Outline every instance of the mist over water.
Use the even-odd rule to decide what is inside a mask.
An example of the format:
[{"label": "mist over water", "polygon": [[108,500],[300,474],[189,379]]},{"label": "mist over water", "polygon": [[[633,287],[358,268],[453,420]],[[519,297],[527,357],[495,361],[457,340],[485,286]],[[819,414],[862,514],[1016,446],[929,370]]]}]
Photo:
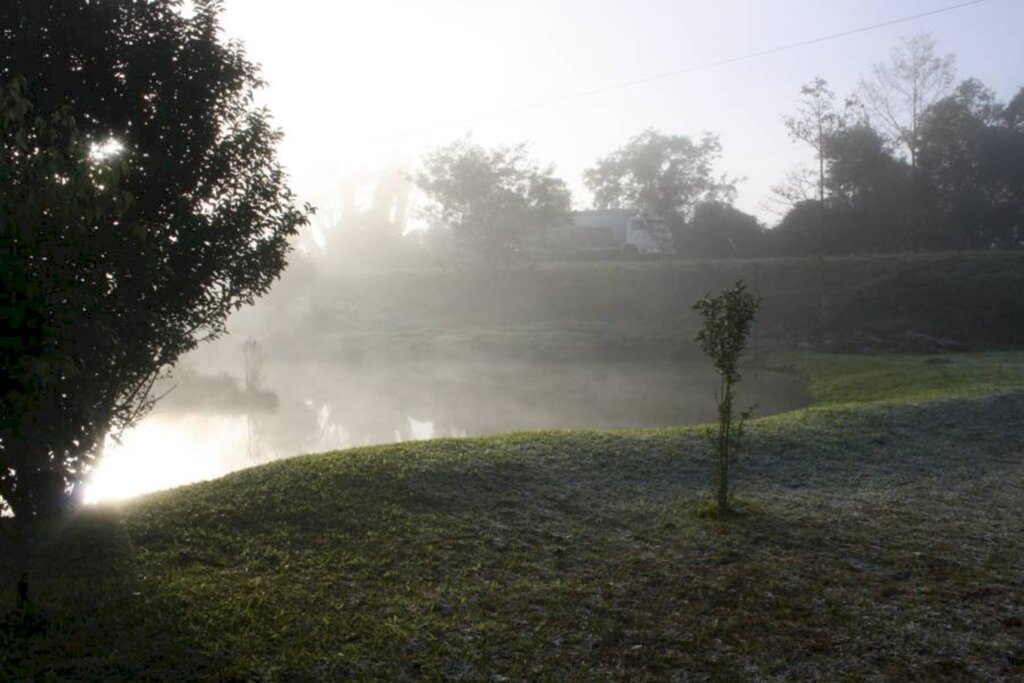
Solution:
[{"label": "mist over water", "polygon": [[[91,502],[115,499],[216,477],[241,468],[304,453],[428,438],[473,436],[525,430],[587,428],[648,428],[708,422],[715,419],[713,398],[718,379],[706,363],[691,361],[549,361],[472,358],[461,360],[427,358],[354,362],[267,357],[260,370],[259,385],[246,387],[240,354],[235,353],[237,369],[215,368],[216,353],[199,354],[175,376],[174,388],[150,415],[117,442],[109,441],[102,460],[86,486],[85,499]],[[739,406],[755,405],[758,416],[794,409],[806,403],[806,390],[799,379],[779,373],[750,370],[739,387]],[[221,351],[240,346],[237,338],[220,343]]]}]

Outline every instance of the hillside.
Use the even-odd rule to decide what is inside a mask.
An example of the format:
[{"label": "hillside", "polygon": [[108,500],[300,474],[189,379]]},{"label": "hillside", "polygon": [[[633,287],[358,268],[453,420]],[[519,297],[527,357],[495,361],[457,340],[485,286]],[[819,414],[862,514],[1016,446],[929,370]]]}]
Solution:
[{"label": "hillside", "polygon": [[358,272],[332,278],[297,269],[265,303],[240,315],[234,326],[237,337],[251,335],[262,339],[278,353],[354,358],[375,356],[406,357],[411,353],[461,358],[475,354],[551,359],[673,357],[695,353],[691,340],[697,324],[691,304],[709,291],[717,291],[742,278],[763,298],[754,342],[760,351],[790,348],[797,344],[833,350],[893,349],[923,351],[941,350],[946,339],[952,348],[992,349],[1024,344],[1024,252],[977,252],[808,259],[772,259],[702,262],[676,260],[546,263],[499,269],[422,270],[393,273]]},{"label": "hillside", "polygon": [[355,449],[286,460],[117,506],[85,510],[69,523],[50,530],[39,550],[38,598],[49,616],[49,635],[0,641],[4,679],[300,680],[379,679],[481,680],[850,679],[992,680],[1024,676],[1024,588],[1021,508],[1024,500],[1024,356],[1020,353],[851,357],[801,353],[767,359],[808,377],[815,404],[802,411],[755,421],[735,481],[744,515],[727,523],[705,519],[697,512],[709,489],[711,469],[700,428],[618,432],[544,432]]}]

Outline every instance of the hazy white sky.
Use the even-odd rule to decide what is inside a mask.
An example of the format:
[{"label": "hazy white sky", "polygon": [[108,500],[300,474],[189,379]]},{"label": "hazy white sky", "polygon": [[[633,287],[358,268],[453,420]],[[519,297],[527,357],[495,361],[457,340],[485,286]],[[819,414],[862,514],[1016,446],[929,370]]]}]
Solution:
[{"label": "hazy white sky", "polygon": [[551,163],[572,188],[577,206],[584,209],[591,200],[581,184],[581,171],[647,126],[672,134],[719,133],[724,150],[719,170],[741,178],[737,206],[772,221],[765,207],[771,188],[791,169],[810,160],[810,152],[787,138],[781,119],[794,108],[801,85],[820,74],[840,96],[849,94],[874,62],[883,61],[901,38],[927,31],[937,40],[940,52],[956,55],[959,78],[978,77],[1006,100],[1024,83],[1024,47],[1019,34],[1024,22],[1024,0],[990,0],[937,15],[722,66],[707,68],[579,98],[566,96],[753,53],[955,5],[961,0],[342,0],[227,0],[222,23],[228,35],[243,41],[252,60],[261,63],[269,86],[261,97],[286,135],[280,154],[302,198],[317,203],[335,194],[341,178],[401,161],[412,167],[425,149],[469,132],[484,144],[530,141],[536,158]]}]

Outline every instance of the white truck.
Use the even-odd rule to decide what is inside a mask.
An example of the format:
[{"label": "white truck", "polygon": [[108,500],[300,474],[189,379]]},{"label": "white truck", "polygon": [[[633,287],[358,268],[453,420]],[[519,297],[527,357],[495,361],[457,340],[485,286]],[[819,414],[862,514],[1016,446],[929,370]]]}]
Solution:
[{"label": "white truck", "polygon": [[639,215],[627,209],[608,209],[573,212],[571,224],[548,228],[546,238],[548,248],[555,251],[580,255],[611,255],[634,256],[645,254],[674,254],[671,231],[663,218]]}]

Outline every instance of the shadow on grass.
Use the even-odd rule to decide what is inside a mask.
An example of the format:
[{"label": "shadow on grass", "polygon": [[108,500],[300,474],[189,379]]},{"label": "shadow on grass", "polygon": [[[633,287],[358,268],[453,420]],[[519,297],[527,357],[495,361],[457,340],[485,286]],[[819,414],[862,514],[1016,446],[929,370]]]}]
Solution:
[{"label": "shadow on grass", "polygon": [[[177,630],[182,608],[175,599],[139,572],[138,553],[124,529],[118,513],[112,509],[86,509],[68,518],[39,527],[32,540],[32,562],[30,582],[32,622],[27,625],[15,589],[18,579],[10,565],[0,568],[0,614],[9,615],[4,628],[0,629],[0,680],[118,680],[143,678],[187,679],[211,668],[203,653],[191,650],[184,634]],[[6,557],[11,548],[4,546],[0,551]]]}]

